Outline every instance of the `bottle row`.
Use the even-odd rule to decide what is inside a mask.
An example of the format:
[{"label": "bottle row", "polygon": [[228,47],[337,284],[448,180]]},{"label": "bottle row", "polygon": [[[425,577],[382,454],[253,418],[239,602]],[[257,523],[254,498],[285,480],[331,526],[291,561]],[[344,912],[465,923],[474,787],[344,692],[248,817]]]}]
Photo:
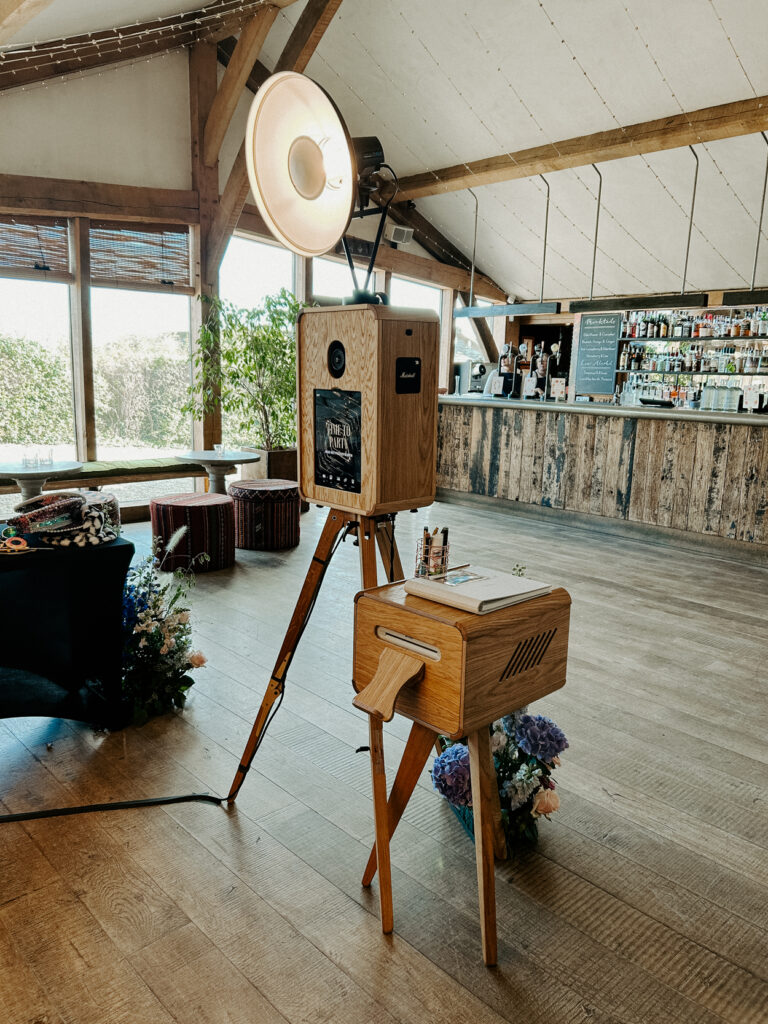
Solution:
[{"label": "bottle row", "polygon": [[662,405],[671,404],[679,408],[697,409],[703,411],[739,412],[746,406],[755,411],[765,410],[768,406],[768,391],[763,387],[742,388],[734,379],[726,385],[718,382],[707,382],[702,388],[692,384],[684,385],[651,379],[648,375],[631,374],[625,382],[621,391],[617,385],[613,401],[621,406]]},{"label": "bottle row", "polygon": [[768,346],[761,343],[754,343],[747,346],[724,345],[717,347],[701,344],[670,347],[663,351],[656,351],[645,344],[625,342],[620,353],[617,373],[636,371],[656,373],[715,373],[758,374],[768,371]]},{"label": "bottle row", "polygon": [[757,307],[745,311],[733,310],[726,313],[693,313],[689,311],[674,311],[668,312],[640,311],[623,314],[621,337],[634,339],[697,338],[731,338],[768,337],[768,308]]}]

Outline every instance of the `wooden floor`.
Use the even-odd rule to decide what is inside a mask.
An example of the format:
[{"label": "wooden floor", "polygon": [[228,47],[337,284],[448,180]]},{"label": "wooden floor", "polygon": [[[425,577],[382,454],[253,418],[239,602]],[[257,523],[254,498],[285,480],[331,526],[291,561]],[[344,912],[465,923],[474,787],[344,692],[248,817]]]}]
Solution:
[{"label": "wooden floor", "polygon": [[[0,825],[0,1016],[1,1024],[161,1024],[172,1021],[199,1024],[341,1024],[516,1021],[521,1024],[765,1022],[768,1016],[768,755],[766,747],[767,570],[649,543],[628,532],[626,539],[446,504],[429,511],[429,523],[450,526],[455,559],[502,566],[523,561],[531,574],[566,586],[573,598],[568,685],[536,707],[556,720],[571,741],[557,774],[562,806],[551,822],[542,822],[539,851],[497,869],[499,968],[488,970],[481,963],[473,847],[425,775],[393,843],[395,935],[381,937],[376,892],[359,887],[373,832],[368,761],[366,720],[350,706],[352,596],[358,588],[358,556],[349,541],[338,552],[290,675],[286,697],[233,810],[192,804]],[[184,713],[108,736],[71,723],[18,718],[0,723],[0,795],[6,810],[228,789],[325,514],[314,508],[302,520],[302,545],[287,554],[239,553],[236,569],[201,577],[192,599],[197,643],[209,657]],[[399,516],[398,539],[407,563],[426,514]],[[387,762],[396,765],[409,724],[396,718],[387,731]],[[148,527],[128,526],[127,535],[146,549]]]}]

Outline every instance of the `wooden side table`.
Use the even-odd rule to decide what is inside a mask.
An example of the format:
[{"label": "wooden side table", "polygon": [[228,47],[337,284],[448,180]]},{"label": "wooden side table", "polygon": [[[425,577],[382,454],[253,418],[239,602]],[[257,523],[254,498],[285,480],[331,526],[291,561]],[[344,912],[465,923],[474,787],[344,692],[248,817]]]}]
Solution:
[{"label": "wooden side table", "polygon": [[[455,740],[467,736],[470,760],[483,962],[492,967],[497,961],[494,855],[500,824],[499,796],[491,752],[489,726],[495,720],[565,685],[571,597],[563,589],[486,615],[475,615],[406,594],[401,583],[359,593],[356,599],[353,683],[358,692],[353,704],[370,715],[372,779],[376,840],[363,876],[363,885],[370,885],[378,867],[382,929],[386,934],[394,929],[389,842],[440,734]],[[390,796],[387,800],[381,723],[391,719],[395,710],[414,721]]]}]

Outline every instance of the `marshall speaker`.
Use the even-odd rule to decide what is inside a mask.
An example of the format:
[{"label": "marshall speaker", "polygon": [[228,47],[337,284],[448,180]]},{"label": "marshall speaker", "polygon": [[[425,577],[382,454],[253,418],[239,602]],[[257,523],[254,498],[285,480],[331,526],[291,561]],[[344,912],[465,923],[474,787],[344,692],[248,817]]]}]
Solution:
[{"label": "marshall speaker", "polygon": [[299,315],[298,332],[299,483],[302,494],[308,501],[367,516],[431,505],[435,496],[439,322],[436,314],[381,305],[358,305],[307,309]]}]

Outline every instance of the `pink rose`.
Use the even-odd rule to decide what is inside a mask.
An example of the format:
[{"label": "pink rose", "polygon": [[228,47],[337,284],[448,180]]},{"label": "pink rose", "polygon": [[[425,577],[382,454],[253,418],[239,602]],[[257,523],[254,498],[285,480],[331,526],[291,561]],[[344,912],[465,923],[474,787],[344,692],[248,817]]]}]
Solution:
[{"label": "pink rose", "polygon": [[200,651],[194,651],[188,657],[188,663],[193,668],[199,668],[205,666],[207,659]]},{"label": "pink rose", "polygon": [[532,813],[534,817],[543,816],[547,816],[555,811],[559,809],[560,803],[558,794],[554,790],[543,788],[537,791],[534,797],[532,809]]}]

